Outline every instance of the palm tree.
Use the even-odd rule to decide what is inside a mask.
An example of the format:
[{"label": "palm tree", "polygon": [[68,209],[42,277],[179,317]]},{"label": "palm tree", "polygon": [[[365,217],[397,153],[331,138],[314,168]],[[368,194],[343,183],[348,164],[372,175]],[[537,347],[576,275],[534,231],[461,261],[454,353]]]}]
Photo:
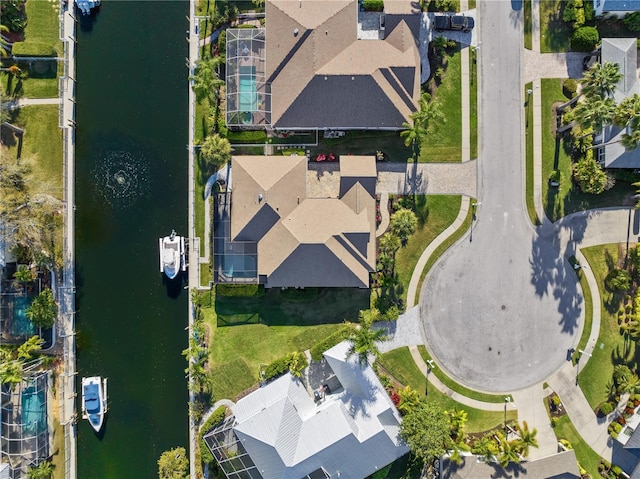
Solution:
[{"label": "palm tree", "polygon": [[211,100],[218,97],[219,93],[219,88],[225,84],[224,80],[219,78],[219,67],[222,63],[222,57],[217,56],[208,59],[199,61],[194,70],[194,74],[188,78],[194,82],[192,87],[197,99],[200,100],[207,98]]},{"label": "palm tree", "polygon": [[517,442],[517,448],[519,453],[524,457],[528,457],[529,453],[529,449],[532,447],[538,448],[538,443],[536,437],[538,431],[534,428],[533,430],[529,430],[527,422],[523,420],[522,426],[519,424],[517,424],[517,434],[519,435],[519,439]]},{"label": "palm tree", "polygon": [[35,352],[41,349],[42,345],[44,344],[44,340],[38,336],[32,336],[26,341],[18,347],[17,351],[17,355],[18,359],[28,360],[32,359]]},{"label": "palm tree", "polygon": [[404,143],[406,147],[412,146],[415,151],[416,146],[420,143],[427,133],[422,126],[413,121],[412,123],[403,122],[402,126],[404,130],[400,132],[400,136],[404,139]]},{"label": "palm tree", "polygon": [[451,433],[452,437],[457,438],[461,436],[462,429],[466,423],[468,419],[468,415],[466,411],[455,408],[453,410],[448,412],[450,420],[451,426]]},{"label": "palm tree", "polygon": [[397,407],[398,410],[404,415],[409,413],[416,408],[420,406],[421,402],[421,398],[418,392],[409,386],[406,386],[402,389],[398,390],[398,396],[400,397],[400,401]]},{"label": "palm tree", "polygon": [[54,300],[51,289],[47,288],[41,292],[25,310],[25,314],[36,327],[49,328],[53,326],[58,310],[57,305]]},{"label": "palm tree", "polygon": [[601,130],[605,124],[610,123],[614,116],[615,112],[615,101],[611,98],[604,98],[598,95],[594,95],[579,103],[574,110],[574,114],[577,122],[584,128],[592,127],[595,130]]},{"label": "palm tree", "polygon": [[637,374],[633,374],[626,376],[622,377],[618,383],[618,391],[621,393],[630,393],[634,394],[640,391],[640,379]]},{"label": "palm tree", "polygon": [[49,479],[53,473],[53,467],[50,461],[45,461],[35,466],[30,467],[27,475],[28,479]]},{"label": "palm tree", "polygon": [[14,274],[14,279],[17,281],[22,283],[29,282],[35,279],[33,273],[30,268],[25,265],[20,265]]},{"label": "palm tree", "polygon": [[19,384],[24,378],[23,362],[19,360],[11,360],[9,361],[4,361],[0,362],[0,384],[9,384],[12,388],[15,384]]},{"label": "palm tree", "polygon": [[352,342],[346,357],[350,357],[355,354],[358,358],[358,362],[361,367],[368,364],[370,357],[379,355],[380,352],[376,343],[388,340],[389,338],[383,329],[372,328],[372,319],[360,311],[360,326],[352,330],[348,338]]},{"label": "palm tree", "polygon": [[402,244],[405,245],[409,237],[416,230],[418,222],[416,214],[412,210],[405,208],[400,208],[390,216],[390,230],[400,239]]},{"label": "palm tree", "polygon": [[500,432],[498,436],[499,439],[501,452],[498,458],[498,462],[503,468],[507,467],[510,462],[519,463],[520,461],[515,441],[508,441]]},{"label": "palm tree", "polygon": [[229,140],[217,134],[215,134],[207,137],[201,146],[200,151],[203,158],[207,164],[214,169],[216,169],[226,163],[231,157],[232,148]]},{"label": "palm tree", "polygon": [[608,97],[612,96],[616,86],[623,76],[619,69],[619,65],[616,63],[606,62],[603,64],[596,62],[590,69],[586,71],[582,80],[580,81],[582,85],[582,92],[585,96],[589,97],[593,96]]},{"label": "palm tree", "polygon": [[396,252],[400,249],[401,245],[400,239],[397,235],[387,232],[379,240],[379,248],[382,253],[394,257]]},{"label": "palm tree", "polygon": [[630,133],[623,133],[620,143],[624,146],[626,150],[632,150],[640,146],[640,120],[636,128],[632,129]]},{"label": "palm tree", "polygon": [[427,93],[423,93],[420,98],[419,105],[419,109],[410,116],[412,123],[410,124],[406,122],[402,125],[405,129],[399,134],[404,138],[405,146],[412,146],[415,148],[422,140],[433,128],[433,121],[444,122],[445,118],[438,103],[431,100],[431,96]]},{"label": "palm tree", "polygon": [[625,126],[633,119],[640,123],[639,117],[640,119],[640,94],[637,93],[632,96],[624,98],[618,105],[616,108],[615,123],[620,126]]}]

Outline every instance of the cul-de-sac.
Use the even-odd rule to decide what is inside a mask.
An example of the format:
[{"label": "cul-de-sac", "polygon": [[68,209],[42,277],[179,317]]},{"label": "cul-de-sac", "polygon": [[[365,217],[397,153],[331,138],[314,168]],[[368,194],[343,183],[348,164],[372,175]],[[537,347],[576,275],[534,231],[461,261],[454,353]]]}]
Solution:
[{"label": "cul-de-sac", "polygon": [[516,479],[640,479],[640,62],[640,0],[1,0],[0,11],[0,479]]}]

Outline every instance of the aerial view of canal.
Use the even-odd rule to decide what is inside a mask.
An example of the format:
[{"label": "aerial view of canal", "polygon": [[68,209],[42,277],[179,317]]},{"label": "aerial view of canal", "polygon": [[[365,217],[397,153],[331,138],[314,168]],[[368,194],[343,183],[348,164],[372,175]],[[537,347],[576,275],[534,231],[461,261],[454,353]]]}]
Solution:
[{"label": "aerial view of canal", "polygon": [[104,1],[93,19],[80,19],[77,36],[76,107],[76,244],[78,383],[78,411],[80,407],[80,377],[98,375],[108,378],[109,410],[103,431],[96,435],[87,421],[78,420],[78,478],[157,478],[157,460],[162,452],[176,446],[188,447],[186,363],[180,352],[187,347],[187,291],[181,281],[166,284],[159,270],[158,238],[175,231],[187,235],[187,119],[188,111],[186,58],[188,49],[186,40],[188,2],[182,1]]}]

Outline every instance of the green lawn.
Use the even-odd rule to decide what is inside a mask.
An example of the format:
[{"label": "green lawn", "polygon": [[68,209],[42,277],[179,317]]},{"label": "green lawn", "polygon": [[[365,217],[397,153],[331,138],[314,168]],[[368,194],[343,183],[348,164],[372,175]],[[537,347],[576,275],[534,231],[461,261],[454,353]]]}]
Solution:
[{"label": "green lawn", "polygon": [[634,359],[636,351],[635,342],[621,335],[616,316],[620,300],[604,288],[604,281],[609,271],[609,264],[617,265],[619,258],[619,244],[608,244],[589,248],[582,250],[586,258],[600,288],[601,302],[601,320],[600,331],[596,347],[588,363],[581,371],[579,375],[579,383],[591,407],[595,409],[599,404],[607,399],[606,385],[612,379],[614,364],[625,363]]},{"label": "green lawn", "polygon": [[561,0],[545,0],[540,2],[540,48],[542,53],[568,51],[570,47],[570,41],[573,31],[572,26],[563,21],[561,15]]},{"label": "green lawn", "polygon": [[396,255],[395,271],[403,288],[402,299],[406,301],[407,291],[411,277],[419,258],[429,244],[455,220],[460,209],[461,203],[461,197],[452,195],[418,195],[416,201],[416,208],[419,221],[417,230],[409,239],[406,246],[400,249]]},{"label": "green lawn", "polygon": [[[232,398],[258,382],[258,364],[267,363],[292,351],[302,351],[309,348],[340,327],[345,319],[355,323],[358,318],[358,310],[369,308],[369,290],[331,288],[318,290],[317,294],[302,295],[307,292],[269,290],[263,295],[252,297],[215,297],[215,293],[203,293],[210,302],[203,309],[207,323],[213,332],[210,341],[210,363],[215,399]],[[296,293],[301,297],[296,300]]]},{"label": "green lawn", "polygon": [[[18,80],[7,72],[0,73],[0,83],[2,92],[9,96],[27,98],[53,98],[58,97],[58,62],[54,61],[39,61],[33,63],[29,70],[29,78],[22,80]],[[26,65],[17,64],[22,68],[27,68]]]},{"label": "green lawn", "polygon": [[[480,392],[468,388],[456,382],[448,376],[439,368],[433,368],[431,374],[435,375],[440,381],[454,391],[469,398],[484,402],[495,403],[503,403],[505,400],[505,395],[498,395]],[[425,346],[419,344],[418,348],[421,356],[425,362],[432,359]]]},{"label": "green lawn", "polygon": [[478,134],[477,101],[477,66],[476,62],[477,56],[477,52],[475,48],[470,48],[469,57],[469,61],[470,83],[469,87],[470,91],[470,158],[473,159],[478,157]]},{"label": "green lawn", "polygon": [[[563,140],[556,141],[552,133],[555,120],[553,110],[554,103],[563,103],[567,100],[562,91],[562,79],[542,79],[541,85],[542,91],[542,165],[542,194],[543,202],[547,216],[553,221],[574,212],[593,208],[613,206],[620,206],[629,195],[635,194],[635,190],[629,183],[622,181],[617,181],[615,187],[599,195],[585,194],[578,187],[573,185],[571,178],[572,170],[571,159],[568,152],[568,147]],[[547,180],[554,168],[560,169],[562,176],[560,187],[549,187]]]},{"label": "green lawn", "polygon": [[583,295],[583,310],[585,313],[584,326],[578,345],[577,349],[585,349],[591,330],[593,322],[593,297],[586,278],[581,269],[577,271],[577,272]]},{"label": "green lawn", "polygon": [[[62,200],[63,196],[63,179],[62,132],[58,126],[58,107],[54,105],[34,105],[12,111],[11,123],[25,129],[21,161],[30,165],[32,170],[30,184],[32,191],[47,192]],[[6,147],[2,147],[2,158],[16,158],[18,144],[11,139]]]},{"label": "green lawn", "polygon": [[[414,361],[407,346],[382,354],[376,361],[399,382],[404,385],[408,385],[422,394],[426,394],[427,398],[446,410],[463,409],[468,413],[468,421],[464,430],[471,433],[489,430],[503,424],[504,412],[488,412],[469,407],[455,401],[440,392],[432,384],[426,389],[426,378],[420,371]],[[517,420],[517,411],[509,410],[507,414],[507,420]]]},{"label": "green lawn", "polygon": [[[446,250],[450,247],[464,235],[471,226],[473,215],[473,209],[471,206],[462,225],[456,230],[454,234],[449,237],[439,246],[435,250],[428,260],[421,274],[417,290],[420,292],[424,279],[437,260],[444,254]],[[471,199],[472,203],[476,199]]]},{"label": "green lawn", "polygon": [[597,466],[600,460],[598,454],[591,449],[584,441],[575,428],[568,415],[563,415],[558,421],[554,429],[557,438],[567,440],[572,446],[575,452],[578,461],[582,467],[586,469],[593,479],[600,477]]},{"label": "green lawn", "polygon": [[27,19],[27,25],[25,29],[25,41],[49,44],[55,49],[59,56],[62,56],[63,50],[62,43],[59,39],[59,14],[58,9],[59,3],[40,0],[31,0],[26,2],[25,7]]},{"label": "green lawn", "polygon": [[526,103],[525,104],[525,116],[526,164],[526,204],[528,213],[532,224],[536,225],[540,224],[535,208],[534,195],[533,197],[534,185],[533,150],[533,102],[532,95],[526,94],[527,90],[532,89],[532,82],[525,84]]},{"label": "green lawn", "polygon": [[445,117],[446,122],[434,129],[420,145],[419,162],[459,162],[461,158],[461,144],[462,140],[461,121],[462,109],[460,92],[461,88],[461,56],[459,46],[454,53],[449,56],[442,82],[433,96],[432,101],[438,102]]},{"label": "green lawn", "polygon": [[532,0],[524,0],[524,44],[525,48],[531,50],[532,48]]}]

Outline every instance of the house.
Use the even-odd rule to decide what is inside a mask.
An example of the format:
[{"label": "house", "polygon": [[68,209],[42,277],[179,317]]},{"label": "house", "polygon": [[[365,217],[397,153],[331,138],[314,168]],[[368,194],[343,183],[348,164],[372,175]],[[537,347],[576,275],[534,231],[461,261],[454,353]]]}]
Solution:
[{"label": "house", "polygon": [[640,3],[636,0],[593,0],[594,12],[596,16],[602,15],[606,13],[610,13],[617,16],[624,16],[624,14],[636,11],[640,11]]},{"label": "house", "polygon": [[237,156],[232,158],[232,181],[229,242],[225,249],[229,254],[225,263],[231,266],[239,246],[255,252],[252,263],[256,264],[256,281],[268,287],[352,287],[369,288],[369,274],[375,270],[375,189],[377,174],[375,157],[340,156],[340,187],[336,197],[313,198],[307,195],[307,156]]},{"label": "house", "polygon": [[313,479],[338,478],[363,479],[410,451],[399,437],[400,416],[370,365],[361,367],[355,356],[347,358],[350,342],[344,341],[324,353],[324,373],[314,385],[309,378],[306,385],[288,373],[238,401],[232,408],[233,415],[204,437],[205,441],[228,478],[275,479]]},{"label": "house", "polygon": [[358,0],[267,0],[265,5],[266,29],[236,29],[227,31],[227,124],[234,127],[300,130],[335,129],[364,129],[401,130],[403,122],[410,122],[410,115],[417,110],[420,94],[420,58],[419,47],[420,13],[410,0],[386,0],[384,13],[361,12]]},{"label": "house", "polygon": [[463,456],[463,462],[459,465],[448,459],[442,461],[441,479],[472,479],[498,477],[506,479],[524,478],[541,479],[577,479],[581,477],[574,450],[569,450],[533,461],[529,461],[516,464],[511,464],[504,468],[496,463],[486,463],[481,461],[475,456]]},{"label": "house", "polygon": [[[640,84],[638,80],[637,49],[637,38],[604,38],[601,44],[601,63],[609,62],[618,64],[623,75],[614,92],[614,99],[617,104],[625,98],[640,92]],[[598,159],[607,168],[640,168],[640,149],[628,150],[619,142],[628,127],[622,127],[612,124],[604,128],[604,137],[597,138],[595,143],[602,142],[606,145],[598,149]]]}]

